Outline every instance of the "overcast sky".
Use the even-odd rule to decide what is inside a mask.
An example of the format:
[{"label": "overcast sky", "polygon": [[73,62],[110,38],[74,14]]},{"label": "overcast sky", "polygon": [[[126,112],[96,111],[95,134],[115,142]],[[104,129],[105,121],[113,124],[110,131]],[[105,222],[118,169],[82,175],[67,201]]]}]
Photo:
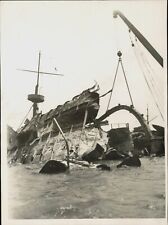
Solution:
[{"label": "overcast sky", "polygon": [[[92,86],[95,79],[100,86],[100,94],[104,93],[111,88],[118,60],[117,51],[120,50],[123,54],[122,58],[128,81],[133,98],[135,108],[142,113],[146,114],[147,104],[149,107],[149,113],[150,119],[157,116],[153,123],[163,125],[163,121],[153,100],[144,79],[142,71],[139,66],[137,58],[140,60],[145,59],[147,63],[142,66],[143,70],[153,83],[157,89],[157,95],[161,111],[164,114],[166,83],[166,72],[152,57],[139,42],[136,48],[132,49],[127,26],[120,18],[113,19],[113,10],[120,10],[141,32],[163,57],[165,60],[166,50],[166,1],[154,1],[97,1],[52,2],[42,1],[35,2],[27,1],[10,2],[5,1],[1,3],[1,24],[2,30],[1,34],[2,68],[2,98],[4,115],[8,124],[17,129],[31,106],[31,102],[27,101],[27,95],[33,93],[36,82],[36,74],[16,70],[18,69],[25,69],[36,70],[38,61],[38,51],[42,53],[40,71],[55,72],[54,68],[56,67],[58,73],[63,73],[64,77],[44,75],[40,76],[40,93],[45,96],[45,102],[39,105],[40,110],[44,113],[70,99],[84,90]],[[122,72],[120,67],[110,106],[111,108],[119,103],[129,105],[131,104]],[[131,126],[138,125],[135,118],[128,113],[124,111],[110,116],[111,123],[125,122],[129,122]],[[109,96],[107,96],[100,101],[101,106],[99,116],[105,112]],[[132,40],[135,41],[134,35],[131,34]]]}]

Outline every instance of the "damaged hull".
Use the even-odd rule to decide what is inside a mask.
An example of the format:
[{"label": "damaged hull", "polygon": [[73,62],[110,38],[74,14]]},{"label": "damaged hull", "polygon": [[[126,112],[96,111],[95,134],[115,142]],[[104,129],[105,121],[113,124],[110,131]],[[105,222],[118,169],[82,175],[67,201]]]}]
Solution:
[{"label": "damaged hull", "polygon": [[[38,162],[43,161],[50,160],[53,153],[56,158],[61,160],[65,158],[66,154],[65,147],[65,143],[63,139],[59,134],[60,132],[58,128],[55,123],[52,122],[56,119],[62,130],[65,134],[69,144],[71,148],[79,148],[77,147],[80,143],[80,140],[85,139],[85,141],[91,143],[95,141],[94,136],[86,138],[86,133],[92,133],[92,129],[89,128],[82,133],[81,131],[84,129],[85,125],[89,123],[93,123],[98,113],[99,107],[99,99],[98,88],[95,86],[86,90],[85,90],[80,94],[62,105],[57,106],[56,108],[51,110],[47,113],[43,114],[40,113],[35,115],[30,121],[26,120],[24,126],[18,131],[16,136],[17,144],[17,148],[13,155],[13,161],[24,163]],[[88,149],[88,145],[86,143],[84,149]]]},{"label": "damaged hull", "polygon": [[52,124],[53,118],[56,118],[61,127],[64,132],[67,132],[73,129],[73,130],[82,127],[84,120],[86,112],[87,111],[86,125],[88,123],[89,123],[93,122],[96,117],[98,113],[99,107],[99,95],[97,92],[97,88],[96,90],[92,88],[88,89],[84,91],[79,95],[74,97],[71,101],[66,102],[64,105],[60,105],[56,108],[49,111],[48,113],[44,114],[38,114],[32,118],[29,122],[22,127],[18,134],[18,141],[21,145],[26,143],[25,142],[29,143],[38,136],[40,139],[45,140],[48,138],[49,134],[52,136],[56,136],[59,132],[58,128]]}]

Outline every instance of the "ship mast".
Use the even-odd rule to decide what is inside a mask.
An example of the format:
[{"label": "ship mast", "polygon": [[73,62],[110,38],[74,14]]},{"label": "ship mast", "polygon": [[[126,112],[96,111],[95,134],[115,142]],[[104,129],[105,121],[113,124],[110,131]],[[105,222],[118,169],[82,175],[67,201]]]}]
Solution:
[{"label": "ship mast", "polygon": [[146,114],[147,119],[147,123],[149,126],[149,109],[147,104],[147,116]]},{"label": "ship mast", "polygon": [[[37,75],[37,83],[35,87],[35,95],[38,100],[38,95],[39,81],[39,77],[40,65],[41,53],[39,52],[38,66]],[[33,118],[35,116],[38,110],[38,107],[37,102],[32,101],[33,103]],[[39,99],[40,101],[40,98]]]},{"label": "ship mast", "polygon": [[55,73],[41,72],[40,69],[41,53],[40,51],[39,53],[38,62],[38,66],[37,71],[31,70],[20,69],[18,70],[29,72],[37,73],[37,82],[35,88],[35,93],[33,94],[29,94],[28,96],[28,100],[32,102],[33,104],[33,118],[38,112],[38,104],[44,102],[44,96],[39,94],[38,92],[39,86],[40,74],[55,75],[60,76],[64,76],[63,74]]}]

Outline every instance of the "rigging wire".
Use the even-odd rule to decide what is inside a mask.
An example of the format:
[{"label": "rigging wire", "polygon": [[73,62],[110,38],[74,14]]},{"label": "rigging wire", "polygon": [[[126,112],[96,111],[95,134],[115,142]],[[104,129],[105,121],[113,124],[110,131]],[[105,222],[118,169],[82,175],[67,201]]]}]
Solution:
[{"label": "rigging wire", "polygon": [[[161,116],[164,122],[164,119],[163,114],[162,114],[158,103],[156,97],[155,97],[151,88],[148,79],[147,81],[147,77],[143,69],[142,70],[142,66],[139,59],[138,58],[136,51],[137,48],[134,48],[134,52],[138,62],[140,68],[142,72],[144,77],[149,90],[150,91],[153,98],[156,106],[158,109]],[[129,29],[129,35],[132,47],[136,47],[135,46],[132,40],[130,33],[131,32]],[[141,57],[143,61],[143,63],[146,68],[147,70],[147,68],[144,57]],[[154,89],[155,89],[153,82],[152,83],[150,79],[150,83],[151,82]],[[137,43],[137,39],[135,35],[135,40]],[[141,56],[143,56],[142,53]],[[148,71],[149,73],[149,70]]]},{"label": "rigging wire", "polygon": [[[154,83],[154,82],[153,78],[150,78],[149,76],[149,81],[150,81],[153,88],[158,99],[160,100],[162,97],[161,98],[161,93],[157,87]],[[144,65],[146,65],[144,57],[143,56],[142,54],[141,54]],[[148,70],[148,74],[151,74],[148,68],[147,69],[147,65],[146,67],[147,72]]]},{"label": "rigging wire", "polygon": [[[112,88],[104,94],[103,94],[97,98],[99,99],[107,95],[107,94],[111,94],[110,95],[108,103],[106,112],[109,108],[110,103],[112,95],[112,94],[114,87],[117,75],[119,64],[121,61],[121,64],[125,80],[129,94],[132,106],[133,104],[133,102],[131,94],[128,83],[124,69],[121,59],[118,62],[117,68],[115,74],[114,80],[112,86]],[[118,53],[119,51],[119,46],[120,46],[122,45],[118,42],[120,42],[120,38],[118,36],[118,24],[117,24],[114,22],[115,31],[114,34],[115,45]],[[133,43],[132,41],[132,45],[133,47]],[[113,21],[115,21],[114,19]]]},{"label": "rigging wire", "polygon": [[119,57],[117,67],[114,79],[112,86],[110,97],[108,103],[106,112],[108,111],[112,95],[112,94],[114,87],[118,71],[119,63],[121,64],[122,69],[124,76],[124,77],[128,91],[131,102],[132,106],[133,105],[133,101],[129,87],[125,72],[123,65],[122,60],[121,58],[122,54],[119,50],[117,54]]},{"label": "rigging wire", "polygon": [[[142,56],[143,61],[146,68],[146,69],[151,76],[151,80],[150,80],[152,85],[154,86],[155,84],[157,89],[157,84],[154,83],[156,83],[154,78],[153,78],[152,74],[153,74],[157,75],[156,74],[150,64],[147,58],[144,54],[141,49],[138,41],[136,36],[134,35],[136,46],[134,43],[131,36],[131,31],[129,28],[129,36],[131,43],[132,47],[136,47],[137,46],[141,56]],[[157,90],[160,95],[161,95],[161,93],[159,89]]]},{"label": "rigging wire", "polygon": [[149,123],[156,119],[158,116],[159,115],[156,116],[149,120]]},{"label": "rigging wire", "polygon": [[149,79],[150,77],[150,81],[153,87],[154,90],[155,88],[155,92],[158,98],[162,98],[161,92],[160,91],[153,77],[152,73],[154,73],[154,71],[151,66],[147,58],[140,49],[140,47],[138,43],[137,41],[137,43],[138,51],[140,52],[142,60],[143,60],[144,65],[150,76]]},{"label": "rigging wire", "polygon": [[164,118],[162,113],[161,112],[160,107],[154,94],[147,79],[146,75],[143,69],[142,70],[142,65],[140,63],[139,61],[139,64],[142,72],[147,85],[150,92],[152,96],[156,106],[157,107],[160,114],[164,122]]},{"label": "rigging wire", "polygon": [[128,83],[125,72],[122,61],[121,60],[121,64],[124,76],[127,87],[131,101],[133,107],[133,104],[134,106],[133,101],[129,87]]},{"label": "rigging wire", "polygon": [[116,79],[119,66],[120,61],[118,60],[117,68],[116,71],[114,79],[112,86],[110,95],[107,107],[106,111],[108,111],[111,99],[114,87]]},{"label": "rigging wire", "polygon": [[137,54],[136,49],[137,48],[134,48],[134,52],[137,59],[138,63],[143,75],[146,82],[148,88],[153,98],[155,104],[164,122],[164,118],[159,106],[156,99],[150,86],[145,73],[143,69]]},{"label": "rigging wire", "polygon": [[[162,105],[158,104],[161,102],[160,100],[162,97],[158,95],[157,90],[156,90],[154,85],[152,81],[149,79],[148,84],[150,81],[153,88],[154,92],[152,92],[155,97],[155,101],[156,101],[159,107],[160,110],[160,107],[162,108],[164,108],[160,106]],[[139,55],[142,60],[142,62],[145,68],[147,69],[146,66],[147,68],[145,61],[144,63],[144,58],[141,57],[143,56],[139,53]],[[139,52],[138,49],[136,50]],[[146,78],[147,80],[147,75]]]},{"label": "rigging wire", "polygon": [[33,105],[32,105],[29,110],[28,112],[22,121],[18,129],[22,128],[21,127],[21,126],[27,117],[33,107]]},{"label": "rigging wire", "polygon": [[138,49],[140,53],[141,57],[143,60],[144,65],[150,76],[149,79],[150,77],[150,81],[153,87],[154,90],[155,88],[155,93],[156,93],[158,98],[162,98],[161,92],[160,91],[156,84],[154,79],[152,75],[152,74],[156,74],[155,73],[150,64],[147,58],[143,53],[140,48],[139,43],[137,40],[137,38],[138,37],[134,36],[135,37],[135,41],[136,45],[133,43],[130,33],[130,29],[129,31],[129,35],[132,46],[133,47],[138,47]]}]

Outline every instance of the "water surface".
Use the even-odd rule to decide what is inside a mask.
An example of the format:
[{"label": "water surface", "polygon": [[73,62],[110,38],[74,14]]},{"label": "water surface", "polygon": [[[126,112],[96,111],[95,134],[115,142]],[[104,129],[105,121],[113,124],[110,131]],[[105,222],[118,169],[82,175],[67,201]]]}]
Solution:
[{"label": "water surface", "polygon": [[85,168],[79,167],[77,168],[73,167],[69,173],[65,173],[54,175],[44,175],[38,173],[42,165],[30,164],[32,165],[18,165],[10,167],[8,177],[9,189],[8,202],[10,217],[17,219],[40,219],[91,218],[161,218],[165,217],[165,158],[141,158],[142,168],[123,168],[117,169],[115,165],[119,162],[106,161],[105,163],[110,165],[113,171],[101,171],[97,169]]}]

